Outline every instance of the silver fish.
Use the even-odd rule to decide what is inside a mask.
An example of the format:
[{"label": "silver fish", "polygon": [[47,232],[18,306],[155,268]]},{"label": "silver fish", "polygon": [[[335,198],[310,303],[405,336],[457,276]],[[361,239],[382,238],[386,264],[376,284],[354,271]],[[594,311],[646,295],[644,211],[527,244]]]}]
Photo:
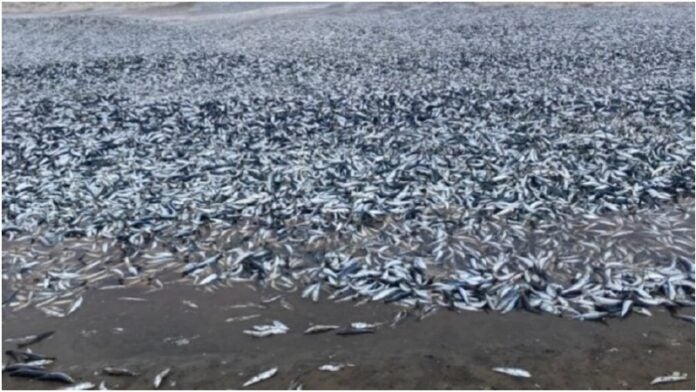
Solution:
[{"label": "silver fish", "polygon": [[680,373],[676,371],[669,375],[657,377],[651,381],[651,385],[654,385],[664,383],[669,383],[683,381],[687,379],[688,375],[685,373]]},{"label": "silver fish", "polygon": [[125,368],[109,367],[105,367],[102,369],[104,373],[113,376],[128,376],[133,377],[138,375],[138,374],[130,370]]},{"label": "silver fish", "polygon": [[69,310],[68,309],[67,315],[69,315],[76,311],[81,305],[83,301],[83,297],[81,295],[72,305]]},{"label": "silver fish", "polygon": [[329,331],[334,330],[340,328],[340,326],[336,325],[313,325],[305,330],[303,334],[315,334]]},{"label": "silver fish", "polygon": [[62,390],[86,390],[93,389],[96,385],[90,382],[82,382],[68,387],[62,388]]},{"label": "silver fish", "polygon": [[257,318],[261,316],[260,314],[250,314],[252,315],[247,315],[234,317],[228,318],[224,321],[227,322],[233,322],[244,321],[253,319]]},{"label": "silver fish", "polygon": [[155,376],[153,383],[155,390],[159,388],[163,380],[170,374],[171,370],[171,368],[167,368]]},{"label": "silver fish", "polygon": [[272,377],[277,373],[278,369],[279,368],[275,367],[258,374],[244,383],[242,386],[245,387],[249,386],[268,379]]},{"label": "silver fish", "polygon": [[323,371],[332,372],[336,372],[344,368],[345,367],[351,367],[355,365],[348,363],[345,364],[326,364],[319,367],[318,370]]},{"label": "silver fish", "polygon": [[515,377],[526,378],[530,378],[531,374],[527,371],[523,369],[518,368],[502,367],[496,367],[492,369],[493,371],[509,375]]}]

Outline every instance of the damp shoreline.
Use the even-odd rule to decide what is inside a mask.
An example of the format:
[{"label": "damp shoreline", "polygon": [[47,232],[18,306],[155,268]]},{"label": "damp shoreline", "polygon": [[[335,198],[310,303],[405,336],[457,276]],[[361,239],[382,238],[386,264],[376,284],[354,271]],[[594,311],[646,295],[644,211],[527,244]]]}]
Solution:
[{"label": "damp shoreline", "polygon": [[[105,383],[109,389],[152,389],[155,375],[168,367],[173,370],[160,389],[242,389],[242,384],[253,375],[278,366],[277,376],[248,388],[267,389],[287,389],[291,382],[298,382],[308,389],[693,389],[694,325],[671,317],[665,309],[654,308],[652,318],[634,314],[625,319],[611,319],[605,324],[516,311],[506,314],[479,312],[458,312],[442,309],[421,321],[410,315],[393,329],[388,325],[400,307],[371,302],[358,306],[353,302],[336,303],[323,299],[315,303],[295,293],[280,293],[293,310],[282,307],[279,299],[263,306],[262,301],[277,296],[280,292],[253,284],[237,283],[214,290],[171,282],[160,290],[137,287],[89,292],[80,310],[65,318],[47,317],[33,307],[17,311],[3,310],[3,340],[53,330],[54,336],[29,347],[35,352],[58,357],[51,369],[64,371],[80,382]],[[374,334],[343,336],[331,332],[307,336],[302,332],[312,324],[346,325],[352,322],[383,323]],[[270,324],[275,319],[289,326],[288,334],[255,339],[242,331],[255,325]],[[3,389],[56,389],[65,385],[10,377],[3,373]],[[531,379],[519,379],[491,372],[496,365],[524,368],[532,374]],[[652,378],[674,372],[687,372],[689,380],[673,384],[649,385]],[[104,366],[125,367],[138,373],[138,377],[110,377],[100,372]],[[355,365],[336,372],[321,372],[317,367],[329,363],[350,363]],[[260,315],[251,320],[226,322],[229,318],[254,314]],[[14,343],[4,343],[4,350],[13,348]],[[680,311],[685,314],[694,309],[686,308]]]}]

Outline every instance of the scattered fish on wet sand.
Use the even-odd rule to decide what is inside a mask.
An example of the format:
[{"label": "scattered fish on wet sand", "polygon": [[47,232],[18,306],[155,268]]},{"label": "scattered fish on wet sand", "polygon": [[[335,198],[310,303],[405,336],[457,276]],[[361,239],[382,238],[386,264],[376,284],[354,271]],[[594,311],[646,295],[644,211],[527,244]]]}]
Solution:
[{"label": "scattered fish on wet sand", "polygon": [[281,322],[276,320],[270,325],[254,325],[252,330],[244,330],[243,333],[250,335],[254,337],[265,337],[280,334],[285,334],[290,329]]},{"label": "scattered fish on wet sand", "polygon": [[49,331],[47,332],[41,333],[37,335],[30,335],[25,337],[19,338],[9,338],[3,341],[10,343],[16,343],[17,347],[20,348],[28,346],[42,341],[52,336],[56,331]]},{"label": "scattered fish on wet sand", "polygon": [[183,300],[182,303],[187,306],[191,308],[196,309],[198,308],[198,305],[188,300]]},{"label": "scattered fish on wet sand", "polygon": [[111,367],[106,366],[102,369],[105,374],[112,376],[125,376],[134,377],[138,375],[137,373],[125,368]]},{"label": "scattered fish on wet sand", "polygon": [[[398,47],[361,56],[375,37],[353,34],[357,24],[377,22],[345,18],[332,25],[309,21],[311,28],[298,35],[294,24],[277,20],[273,25],[318,58],[283,53],[282,44],[269,51],[265,34],[250,29],[235,37],[243,54],[199,48],[176,59],[154,46],[152,55],[132,63],[125,47],[109,66],[87,59],[111,53],[108,44],[82,48],[79,73],[62,61],[47,60],[53,52],[32,19],[6,19],[8,60],[3,63],[3,93],[14,97],[3,109],[3,240],[3,278],[10,291],[2,305],[17,311],[33,305],[52,318],[71,317],[88,299],[88,288],[163,287],[162,274],[176,271],[183,281],[211,292],[228,285],[257,283],[281,291],[297,291],[310,300],[355,301],[356,306],[379,301],[413,309],[445,308],[458,311],[543,312],[591,322],[649,312],[646,307],[692,307],[694,303],[694,181],[693,84],[689,64],[676,61],[671,51],[675,41],[685,54],[693,50],[662,28],[685,16],[678,10],[646,11],[649,7],[598,24],[591,38],[619,44],[622,53],[635,53],[645,48],[616,38],[614,26],[624,26],[639,37],[651,36],[649,51],[659,58],[659,66],[671,70],[669,85],[653,71],[657,63],[624,63],[612,53],[595,57],[598,47],[574,46],[571,54],[596,60],[549,70],[554,92],[540,85],[532,66],[542,51],[545,64],[567,61],[551,40],[533,45],[502,46],[480,10],[446,10],[435,4],[415,14],[404,13],[376,24],[406,38],[413,25],[446,25],[443,30],[419,29],[422,39],[407,39],[409,49]],[[130,32],[121,18],[84,19],[83,34],[102,41],[100,22]],[[335,44],[323,51],[313,38],[328,34],[358,51],[349,63]],[[554,22],[544,28],[566,38],[590,34],[577,23]],[[473,55],[457,47],[462,29],[489,51]],[[105,95],[123,75],[145,81]],[[510,37],[526,37],[542,28],[533,23],[524,29],[509,29]],[[419,49],[424,41],[436,53],[462,53],[443,61]],[[276,304],[292,309],[278,294],[269,294],[259,306]],[[79,85],[90,85],[98,99],[69,92]],[[547,11],[520,7],[519,18],[535,18]],[[218,92],[221,80],[235,80],[235,92]],[[224,22],[190,36],[214,36]],[[301,81],[286,77],[310,71],[317,77]],[[570,18],[579,21],[598,17],[581,10]],[[16,46],[34,34],[36,49]],[[58,18],[55,22],[54,35],[70,27]],[[625,24],[637,14],[652,23]],[[204,78],[193,77],[206,69],[217,69]],[[343,78],[333,77],[337,63],[342,67]],[[508,72],[513,63],[528,72]],[[634,74],[648,75],[638,87]],[[491,82],[489,72],[507,76]],[[518,21],[504,11],[501,20]],[[425,310],[416,316],[421,320],[432,314]]]},{"label": "scattered fish on wet sand", "polygon": [[171,368],[166,368],[155,376],[153,383],[154,388],[157,389],[159,388],[165,378],[170,374],[171,370]]},{"label": "scattered fish on wet sand", "polygon": [[255,384],[268,379],[272,377],[278,372],[278,369],[279,368],[275,367],[260,373],[252,378],[245,382],[242,386],[245,387]]},{"label": "scattered fish on wet sand", "polygon": [[349,363],[341,363],[337,364],[326,364],[322,365],[317,369],[321,371],[332,372],[336,372],[344,368],[345,367],[352,367],[356,365]]},{"label": "scattered fish on wet sand", "polygon": [[248,315],[232,317],[226,319],[225,322],[236,322],[245,321],[257,318],[261,316],[260,314],[250,314],[252,315]]},{"label": "scattered fish on wet sand", "polygon": [[492,370],[496,372],[501,373],[515,377],[522,378],[530,378],[531,374],[527,371],[523,369],[507,367],[496,367],[492,369]]},{"label": "scattered fish on wet sand", "polygon": [[[85,40],[52,39],[52,35],[71,37],[72,18],[4,18],[3,97],[3,147],[2,210],[4,310],[21,311],[32,306],[50,318],[78,317],[93,306],[89,297],[95,290],[162,289],[165,273],[208,293],[237,284],[276,290],[256,303],[232,304],[225,309],[295,309],[279,292],[296,292],[308,302],[388,303],[405,309],[385,323],[309,326],[303,333],[371,334],[387,323],[394,328],[411,315],[420,322],[441,310],[545,313],[593,323],[638,315],[651,317],[655,308],[668,308],[674,317],[693,323],[693,315],[676,313],[681,308],[693,309],[695,298],[694,227],[693,32],[671,27],[690,24],[682,8],[620,8],[609,18],[584,9],[543,24],[532,23],[548,11],[524,7],[494,13],[500,24],[513,26],[528,19],[524,29],[508,28],[502,38],[488,11],[434,6],[388,18],[346,18],[304,21],[301,32],[293,21],[269,20],[264,28],[240,31],[215,50],[200,43],[213,42],[230,27],[223,21],[203,29],[180,26],[188,52],[171,56],[171,48],[140,40],[142,47],[112,47],[102,33],[106,25],[125,39],[149,36],[165,38],[173,31],[112,17],[78,17]],[[55,359],[17,350],[6,353],[18,363],[5,366],[10,376],[67,382],[69,375],[44,369]],[[287,325],[277,321],[242,331],[256,338],[288,333]],[[5,341],[22,348],[51,337],[49,332]],[[354,34],[357,30],[389,33],[399,45],[385,45],[372,34]],[[513,377],[532,377],[527,371],[514,368],[492,368]],[[655,378],[654,383],[680,381],[681,373]],[[241,322],[261,316],[253,314],[226,318],[225,322]],[[535,34],[560,38],[526,44]],[[169,367],[154,378],[157,389],[170,372]],[[607,44],[560,46],[572,40]],[[145,298],[123,296],[120,301],[147,302]],[[184,307],[200,309],[193,301],[182,300]],[[189,338],[178,338],[174,344],[187,346]]]},{"label": "scattered fish on wet sand", "polygon": [[49,371],[39,368],[24,366],[8,372],[9,372],[10,377],[23,377],[36,379],[42,381],[50,381],[71,384],[75,383],[74,379],[65,373],[57,371]]},{"label": "scattered fish on wet sand", "polygon": [[90,382],[83,382],[67,387],[61,389],[63,390],[86,390],[93,389],[96,385]]},{"label": "scattered fish on wet sand", "polygon": [[340,328],[340,326],[336,325],[326,325],[318,324],[320,325],[315,325],[311,326],[304,331],[304,334],[316,334],[326,332]]},{"label": "scattered fish on wet sand", "polygon": [[688,376],[686,373],[681,373],[676,371],[669,375],[657,377],[651,381],[651,385],[653,385],[665,383],[669,383],[678,382],[686,380]]}]

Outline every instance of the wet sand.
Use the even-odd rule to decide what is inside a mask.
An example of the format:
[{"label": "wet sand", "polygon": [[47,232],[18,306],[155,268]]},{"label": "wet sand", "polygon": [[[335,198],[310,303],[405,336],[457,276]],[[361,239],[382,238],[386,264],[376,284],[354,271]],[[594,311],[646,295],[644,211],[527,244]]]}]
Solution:
[{"label": "wet sand", "polygon": [[[283,295],[295,310],[286,310],[278,300],[261,308],[229,308],[235,304],[255,303],[279,293],[243,283],[209,292],[200,288],[173,283],[158,291],[135,287],[112,290],[94,290],[87,294],[83,306],[65,319],[49,318],[33,308],[15,312],[3,311],[3,340],[53,330],[56,335],[31,347],[35,352],[58,357],[52,368],[69,373],[79,381],[106,382],[107,387],[117,389],[150,389],[155,375],[169,366],[173,369],[162,389],[238,389],[250,377],[272,367],[279,367],[277,376],[250,388],[267,389],[287,389],[292,380],[298,380],[307,389],[680,389],[694,389],[694,325],[671,317],[663,309],[653,309],[653,318],[635,315],[623,320],[609,320],[608,325],[519,312],[503,315],[491,313],[440,311],[420,322],[411,316],[395,328],[382,326],[372,335],[340,336],[331,332],[315,335],[301,334],[311,324],[345,324],[358,321],[371,322],[388,322],[400,308],[373,302],[360,306],[323,300],[313,303],[295,293]],[[241,333],[253,325],[268,324],[273,320],[283,321],[291,330],[285,335],[256,338]],[[3,376],[3,389],[54,389],[63,385]],[[516,379],[490,371],[495,366],[522,367],[532,373],[532,379]],[[674,372],[688,372],[689,380],[679,383],[650,386],[652,378]],[[110,377],[99,373],[103,366],[127,367],[139,373],[138,377]],[[333,373],[317,371],[320,364],[348,362],[356,365]],[[257,319],[226,323],[226,318],[260,313]],[[144,302],[123,301],[121,297],[144,297]],[[183,305],[182,300],[192,301],[198,308]],[[4,351],[15,344],[3,343]],[[685,314],[694,309],[681,309]]]}]

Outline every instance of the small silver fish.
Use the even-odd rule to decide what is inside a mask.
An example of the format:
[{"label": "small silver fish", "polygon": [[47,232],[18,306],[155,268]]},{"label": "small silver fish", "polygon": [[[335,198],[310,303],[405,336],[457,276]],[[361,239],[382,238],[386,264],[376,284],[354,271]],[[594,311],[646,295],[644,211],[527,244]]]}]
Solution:
[{"label": "small silver fish", "polygon": [[114,376],[130,376],[132,377],[137,376],[137,373],[125,368],[108,367],[104,367],[103,372],[109,375]]},{"label": "small silver fish", "polygon": [[362,322],[354,322],[350,324],[351,328],[356,329],[368,329],[375,328],[381,325],[383,323],[375,323],[371,324]]},{"label": "small silver fish", "polygon": [[255,337],[264,337],[279,334],[284,334],[290,329],[285,325],[277,320],[271,325],[261,325],[253,326],[254,330],[244,330],[243,333],[251,335]]},{"label": "small silver fish", "polygon": [[293,311],[295,307],[283,298],[280,301],[281,306],[287,310]]},{"label": "small silver fish", "polygon": [[242,386],[245,387],[252,385],[270,378],[274,376],[277,372],[279,368],[275,367],[258,374],[244,383]]},{"label": "small silver fish", "polygon": [[81,305],[83,301],[83,297],[81,295],[72,305],[69,310],[68,309],[67,315],[69,315],[76,311]]},{"label": "small silver fish", "polygon": [[501,367],[496,367],[492,369],[493,371],[509,375],[515,377],[526,378],[530,378],[531,374],[527,371],[522,369],[517,368]]},{"label": "small silver fish", "polygon": [[402,321],[408,316],[408,312],[404,310],[402,310],[397,313],[392,321],[391,325],[390,323],[391,328],[394,328]]},{"label": "small silver fish", "polygon": [[250,303],[234,305],[231,305],[226,308],[231,309],[236,309],[243,308],[254,307],[262,309],[265,309],[266,307],[262,305],[253,303],[250,302]]},{"label": "small silver fish", "polygon": [[319,367],[318,370],[323,371],[331,372],[335,372],[340,370],[347,366],[351,367],[355,365],[348,363],[345,364],[326,364]]},{"label": "small silver fish", "polygon": [[36,360],[23,363],[28,366],[37,366],[42,367],[53,363],[55,361],[51,359],[39,359],[41,360]]},{"label": "small silver fish", "polygon": [[652,380],[651,385],[666,383],[677,382],[686,380],[688,375],[685,373],[680,373],[675,371],[671,375],[656,377],[656,378]]},{"label": "small silver fish", "polygon": [[159,387],[164,379],[168,376],[171,370],[170,368],[167,368],[158,374],[156,376],[153,383],[155,389],[159,388]]},{"label": "small silver fish", "polygon": [[218,274],[214,273],[204,278],[200,283],[199,281],[198,285],[205,285],[209,283],[210,283],[218,278]]},{"label": "small silver fish", "polygon": [[96,385],[90,382],[82,382],[80,383],[63,388],[60,390],[86,390],[93,389]]},{"label": "small silver fish", "polygon": [[61,313],[60,312],[45,308],[40,308],[41,312],[42,311],[49,316],[61,318],[65,317],[65,314]]},{"label": "small silver fish", "polygon": [[686,321],[689,322],[694,323],[695,321],[694,316],[681,314],[676,314],[675,317]]},{"label": "small silver fish", "polygon": [[228,318],[224,321],[230,323],[231,322],[244,321],[253,319],[257,318],[261,316],[260,314],[250,314],[252,315],[247,315],[234,317]]},{"label": "small silver fish", "polygon": [[272,303],[273,302],[277,300],[282,298],[282,295],[277,295],[272,297],[264,299],[261,300],[261,303],[266,304]]},{"label": "small silver fish", "polygon": [[329,331],[334,330],[339,328],[341,326],[335,325],[313,325],[304,331],[304,334],[315,334]]},{"label": "small silver fish", "polygon": [[198,307],[199,306],[191,301],[185,300],[183,300],[182,303],[187,306],[192,308],[197,309]]},{"label": "small silver fish", "polygon": [[288,390],[301,390],[303,389],[303,385],[297,380],[292,380],[289,385]]}]

